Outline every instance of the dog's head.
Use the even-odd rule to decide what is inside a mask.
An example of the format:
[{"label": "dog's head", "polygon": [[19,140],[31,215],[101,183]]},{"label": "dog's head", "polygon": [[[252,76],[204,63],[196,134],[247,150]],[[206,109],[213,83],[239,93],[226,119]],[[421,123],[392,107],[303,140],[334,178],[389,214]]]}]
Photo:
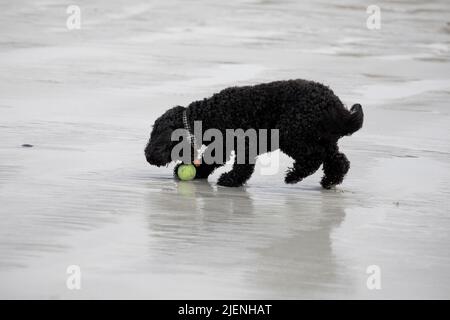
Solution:
[{"label": "dog's head", "polygon": [[180,106],[177,106],[170,109],[155,121],[148,143],[145,149],[145,155],[148,162],[153,165],[160,166],[166,165],[173,160],[171,156],[173,148],[179,141],[172,141],[172,132],[177,129],[183,127],[182,118],[182,113],[184,108]]}]

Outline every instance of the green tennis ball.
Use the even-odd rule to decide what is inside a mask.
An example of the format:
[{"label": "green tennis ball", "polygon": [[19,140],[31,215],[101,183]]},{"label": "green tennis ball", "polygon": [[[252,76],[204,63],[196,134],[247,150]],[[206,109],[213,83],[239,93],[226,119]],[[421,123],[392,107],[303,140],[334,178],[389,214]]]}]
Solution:
[{"label": "green tennis ball", "polygon": [[184,181],[188,181],[193,180],[196,174],[196,169],[194,165],[192,164],[183,164],[179,166],[177,170],[177,174],[180,180]]}]

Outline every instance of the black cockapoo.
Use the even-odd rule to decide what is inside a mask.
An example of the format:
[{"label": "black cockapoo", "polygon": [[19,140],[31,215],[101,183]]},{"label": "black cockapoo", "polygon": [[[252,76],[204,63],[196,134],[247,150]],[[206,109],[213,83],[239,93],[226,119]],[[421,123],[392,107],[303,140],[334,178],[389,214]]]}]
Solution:
[{"label": "black cockapoo", "polygon": [[[285,183],[296,183],[317,171],[322,163],[324,174],[320,184],[327,189],[341,183],[351,164],[344,154],[339,151],[337,142],[341,137],[352,134],[361,128],[363,123],[363,113],[361,105],[355,104],[348,111],[337,96],[326,86],[315,82],[303,80],[289,80],[242,87],[232,87],[225,89],[209,98],[193,102],[188,107],[176,106],[166,112],[156,120],[148,143],[145,149],[146,160],[151,164],[158,166],[166,165],[172,161],[171,155],[172,149],[179,141],[171,141],[172,131],[181,128],[193,128],[194,121],[202,121],[202,131],[212,128],[220,130],[225,137],[225,129],[279,129],[279,149],[295,160],[293,167],[288,170],[285,179]],[[218,185],[233,187],[241,186],[249,179],[254,170],[255,165],[253,160],[242,164],[235,161],[232,170],[221,175],[218,181]],[[203,163],[197,167],[196,179],[206,178],[224,162],[211,164]],[[225,158],[225,162],[230,156],[230,151],[224,150]],[[209,142],[202,142],[207,146]]]}]

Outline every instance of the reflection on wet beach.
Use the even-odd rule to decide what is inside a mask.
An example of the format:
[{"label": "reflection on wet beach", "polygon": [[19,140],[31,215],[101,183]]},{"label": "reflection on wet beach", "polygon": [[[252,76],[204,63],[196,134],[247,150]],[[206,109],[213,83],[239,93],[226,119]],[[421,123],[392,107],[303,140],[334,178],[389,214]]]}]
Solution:
[{"label": "reflection on wet beach", "polygon": [[[449,255],[450,135],[448,104],[450,90],[449,1],[379,2],[382,17],[380,30],[366,29],[366,5],[356,0],[340,1],[210,1],[185,4],[178,0],[150,3],[139,0],[112,2],[103,0],[81,2],[82,17],[81,30],[67,31],[65,6],[54,0],[1,1],[0,45],[0,298],[180,298],[448,298],[450,293]],[[265,177],[259,169],[244,188],[230,189],[216,186],[217,172],[208,181],[178,182],[172,178],[172,168],[155,168],[146,164],[143,152],[154,119],[171,106],[189,104],[226,87],[293,78],[313,79],[329,85],[345,104],[362,103],[366,118],[362,131],[340,140],[340,148],[353,164],[342,186],[326,192],[319,187],[320,171],[296,185],[284,185],[282,176],[293,161],[282,154],[278,173]],[[65,286],[67,265],[79,265],[83,274],[83,290],[70,292]],[[383,272],[382,290],[368,291],[366,267],[377,264]]]}]

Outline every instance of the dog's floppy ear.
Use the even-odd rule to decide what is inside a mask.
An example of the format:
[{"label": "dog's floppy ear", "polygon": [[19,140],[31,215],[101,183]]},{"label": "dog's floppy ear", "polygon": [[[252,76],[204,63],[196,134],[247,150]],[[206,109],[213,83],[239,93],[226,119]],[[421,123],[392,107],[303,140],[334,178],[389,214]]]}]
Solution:
[{"label": "dog's floppy ear", "polygon": [[152,130],[150,138],[147,145],[145,149],[145,153],[146,159],[150,164],[158,166],[162,166],[167,164],[171,162],[171,145],[172,147],[171,139],[171,135],[173,131],[170,127],[155,125]]},{"label": "dog's floppy ear", "polygon": [[172,133],[174,130],[183,126],[182,119],[182,113],[183,107],[178,106],[170,109],[157,119],[154,124],[152,130],[148,143],[145,149],[145,155],[148,162],[153,165],[160,166],[166,165],[172,161],[171,156],[173,142],[171,141]]}]

